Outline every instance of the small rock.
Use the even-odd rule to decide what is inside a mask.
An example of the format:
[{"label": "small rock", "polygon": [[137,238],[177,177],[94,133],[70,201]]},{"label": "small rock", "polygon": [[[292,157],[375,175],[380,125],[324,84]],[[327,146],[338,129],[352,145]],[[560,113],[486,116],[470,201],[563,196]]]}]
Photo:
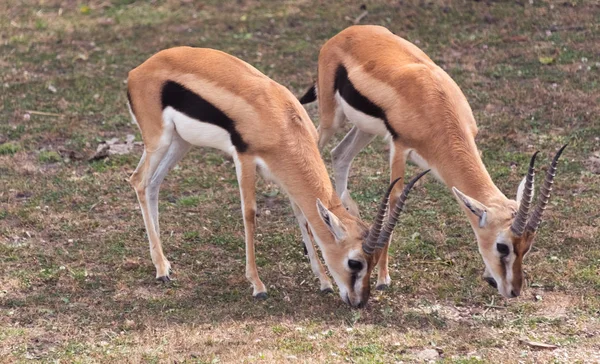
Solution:
[{"label": "small rock", "polygon": [[113,18],[108,18],[108,17],[106,18],[102,18],[98,19],[98,24],[101,25],[113,25],[115,22]]},{"label": "small rock", "polygon": [[420,360],[435,360],[439,358],[439,354],[437,350],[433,349],[424,349],[416,354],[416,357]]},{"label": "small rock", "polygon": [[600,174],[600,153],[598,153],[598,155],[591,155],[585,163],[589,171],[596,174]]}]

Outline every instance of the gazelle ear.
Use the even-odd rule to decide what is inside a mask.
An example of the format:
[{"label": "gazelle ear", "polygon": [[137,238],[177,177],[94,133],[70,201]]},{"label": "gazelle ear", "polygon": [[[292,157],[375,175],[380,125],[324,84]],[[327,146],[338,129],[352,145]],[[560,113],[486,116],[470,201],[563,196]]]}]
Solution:
[{"label": "gazelle ear", "polygon": [[334,237],[336,242],[340,242],[346,239],[347,235],[347,232],[345,227],[341,221],[323,205],[319,198],[316,203],[319,215]]},{"label": "gazelle ear", "polygon": [[461,203],[470,211],[479,218],[479,227],[484,228],[487,223],[487,212],[488,208],[484,205],[478,201],[466,195],[459,190],[455,187],[452,187],[452,191]]},{"label": "gazelle ear", "polygon": [[525,187],[527,177],[524,177],[522,181],[520,183],[518,187],[516,199],[516,202],[520,205]]}]

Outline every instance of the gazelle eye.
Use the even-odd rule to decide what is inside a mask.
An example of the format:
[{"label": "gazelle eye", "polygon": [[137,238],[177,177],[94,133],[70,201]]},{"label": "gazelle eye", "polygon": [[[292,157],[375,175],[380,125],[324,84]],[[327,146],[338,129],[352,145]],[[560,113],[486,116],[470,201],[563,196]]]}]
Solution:
[{"label": "gazelle eye", "polygon": [[497,244],[496,246],[498,251],[503,257],[508,255],[510,251],[508,246],[505,244]]},{"label": "gazelle eye", "polygon": [[348,265],[350,269],[354,271],[358,271],[362,270],[363,266],[363,263],[359,261],[355,260],[348,260]]}]

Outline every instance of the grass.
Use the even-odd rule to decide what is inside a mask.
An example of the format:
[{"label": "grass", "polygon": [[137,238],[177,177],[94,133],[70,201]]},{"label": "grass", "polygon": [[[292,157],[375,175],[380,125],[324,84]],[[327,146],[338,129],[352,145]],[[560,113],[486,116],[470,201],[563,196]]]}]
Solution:
[{"label": "grass", "polygon": [[[589,169],[589,158],[600,151],[599,61],[600,9],[597,1],[470,2],[406,1],[327,2],[189,1],[10,1],[0,4],[0,344],[0,362],[44,361],[83,362],[378,362],[417,361],[423,349],[436,349],[443,363],[598,361],[600,322],[599,177]],[[136,196],[126,180],[137,164],[142,149],[138,145],[132,154],[88,162],[101,141],[139,134],[126,111],[125,81],[127,72],[161,49],[177,45],[213,47],[241,57],[300,96],[315,78],[319,46],[356,19],[364,2],[370,14],[361,22],[383,25],[421,47],[456,80],[471,103],[480,129],[477,141],[487,168],[500,189],[512,198],[532,151],[540,149],[545,160],[564,142],[571,142],[559,167],[554,197],[535,244],[525,263],[529,286],[518,300],[505,300],[479,279],[483,269],[472,232],[448,190],[429,177],[410,200],[391,247],[391,289],[375,295],[364,310],[350,310],[337,296],[321,295],[300,244],[300,235],[284,193],[271,183],[258,183],[258,261],[261,278],[269,288],[269,300],[254,302],[244,272],[243,230],[237,184],[232,160],[213,150],[195,148],[165,180],[160,197],[161,229],[165,252],[176,270],[172,284],[156,284]],[[385,145],[378,139],[355,160],[349,186],[366,217],[373,211],[388,179]],[[522,339],[555,344],[559,349],[544,350],[525,344]],[[316,105],[308,106],[310,116],[318,123]]]}]

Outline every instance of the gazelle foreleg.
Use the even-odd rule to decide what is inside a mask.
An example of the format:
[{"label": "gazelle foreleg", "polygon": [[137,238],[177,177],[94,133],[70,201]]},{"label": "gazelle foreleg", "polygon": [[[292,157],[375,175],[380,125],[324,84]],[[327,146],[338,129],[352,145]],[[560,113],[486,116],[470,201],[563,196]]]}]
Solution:
[{"label": "gazelle foreleg", "polygon": [[331,152],[333,164],[336,191],[341,198],[344,205],[351,214],[355,216],[359,215],[357,204],[351,198],[347,189],[349,171],[353,160],[360,151],[365,147],[374,139],[375,135],[362,131],[356,126],[354,126],[344,138]]},{"label": "gazelle foreleg", "polygon": [[267,291],[265,286],[259,278],[256,265],[255,254],[254,240],[256,220],[256,200],[255,196],[256,180],[256,164],[253,156],[238,154],[234,154],[234,159],[240,192],[245,234],[246,256],[246,277],[253,286],[253,297],[263,299],[267,298]]},{"label": "gazelle foreleg", "polygon": [[[391,182],[398,178],[402,178],[394,187],[390,197],[390,202],[389,206],[395,206],[397,200],[401,195],[404,183],[404,175],[405,171],[406,157],[404,148],[399,145],[392,140],[390,143],[390,158]],[[389,245],[392,240],[393,234],[390,237],[388,242],[382,250],[378,265],[378,276],[376,288],[378,290],[384,290],[391,284],[391,280],[388,269],[388,253]]]},{"label": "gazelle foreleg", "polygon": [[331,282],[318,256],[309,231],[310,228],[304,215],[298,206],[292,201],[290,201],[295,215],[299,225],[302,237],[310,262],[313,273],[316,275],[320,282],[320,290],[324,293],[332,293],[333,291]]}]

